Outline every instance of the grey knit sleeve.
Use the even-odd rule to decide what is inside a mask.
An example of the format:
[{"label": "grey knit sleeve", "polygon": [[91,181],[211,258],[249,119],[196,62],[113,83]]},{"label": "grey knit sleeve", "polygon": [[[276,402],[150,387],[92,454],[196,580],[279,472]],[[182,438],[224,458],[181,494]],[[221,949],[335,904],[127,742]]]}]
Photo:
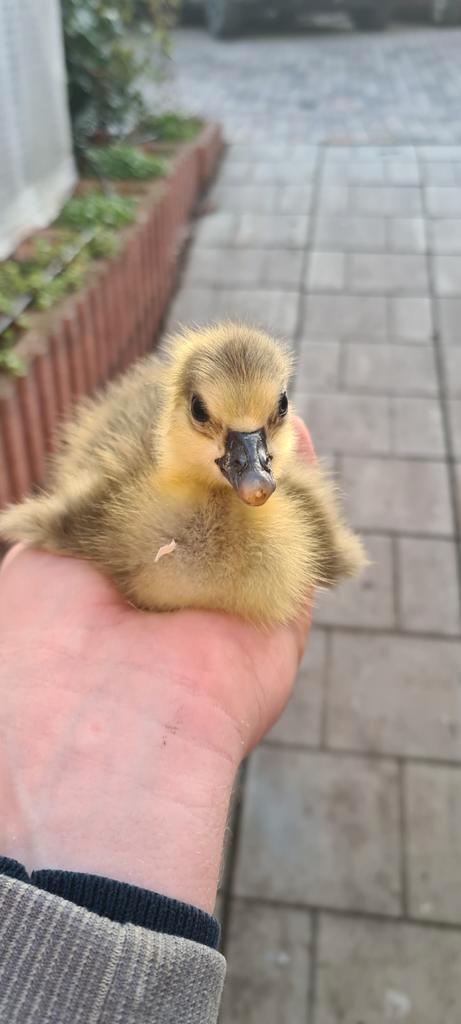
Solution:
[{"label": "grey knit sleeve", "polygon": [[11,1024],[161,1024],[216,1024],[226,964],[221,954],[199,943],[150,931],[132,924],[121,925],[100,917],[61,898],[9,877],[0,875],[0,1023]]}]

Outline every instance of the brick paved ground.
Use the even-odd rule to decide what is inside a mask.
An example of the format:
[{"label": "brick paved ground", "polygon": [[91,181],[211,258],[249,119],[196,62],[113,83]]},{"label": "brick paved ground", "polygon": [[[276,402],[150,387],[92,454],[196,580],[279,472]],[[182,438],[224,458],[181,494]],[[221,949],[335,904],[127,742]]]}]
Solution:
[{"label": "brick paved ground", "polygon": [[170,321],[202,322],[223,315],[246,316],[292,339],[299,357],[295,401],[345,492],[350,519],[364,533],[373,564],[362,580],[318,601],[312,637],[291,705],[246,768],[230,844],[221,905],[229,970],[222,1024],[456,1024],[461,1018],[461,644],[458,549],[461,512],[461,59],[461,34],[403,28],[379,38],[345,34],[252,39],[225,46],[213,43],[200,32],[181,32],[177,49],[184,63],[177,78],[177,94],[223,118],[233,140],[212,193],[215,209],[199,221]]}]

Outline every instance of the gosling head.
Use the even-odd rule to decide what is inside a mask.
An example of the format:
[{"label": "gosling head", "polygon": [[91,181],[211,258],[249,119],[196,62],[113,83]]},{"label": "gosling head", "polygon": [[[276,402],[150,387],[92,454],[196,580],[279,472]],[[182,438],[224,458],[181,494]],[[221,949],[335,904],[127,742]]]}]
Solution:
[{"label": "gosling head", "polygon": [[266,333],[238,324],[227,323],[204,330],[188,332],[173,342],[170,355],[169,410],[163,436],[163,461],[176,478],[189,484],[194,482],[214,488],[232,488],[239,499],[251,506],[263,505],[275,491],[278,472],[294,446],[287,390],[291,372],[291,356]]}]

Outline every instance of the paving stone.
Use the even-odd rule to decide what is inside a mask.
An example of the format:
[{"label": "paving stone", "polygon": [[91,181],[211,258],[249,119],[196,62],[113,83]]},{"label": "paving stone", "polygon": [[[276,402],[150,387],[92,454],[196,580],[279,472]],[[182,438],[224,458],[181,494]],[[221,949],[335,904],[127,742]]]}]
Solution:
[{"label": "paving stone", "polygon": [[459,683],[461,670],[461,644],[450,640],[357,632],[334,635],[330,666],[327,717],[327,743],[333,748],[391,755],[448,759],[461,762],[461,696]]},{"label": "paving stone", "polygon": [[280,140],[272,143],[251,144],[250,142],[240,145],[236,144],[229,146],[225,158],[225,165],[232,163],[258,162],[266,163],[275,161],[288,160],[305,161],[310,164],[316,161],[319,151],[318,147],[293,142],[284,144]]},{"label": "paving stone", "polygon": [[375,396],[353,396],[341,393],[325,395],[297,396],[298,409],[308,425],[318,454],[329,453],[389,453],[391,449],[391,432],[389,402],[387,398]]},{"label": "paving stone", "polygon": [[311,935],[310,915],[306,911],[284,908],[275,908],[232,900],[230,927],[227,950],[228,968],[219,1024],[278,1024],[282,1021],[300,1022],[308,1019],[308,983]]},{"label": "paving stone", "polygon": [[453,527],[447,469],[443,463],[405,459],[356,458],[352,456],[343,456],[341,463],[341,482],[350,519],[356,527],[378,531],[400,531],[414,533],[427,533],[435,536],[452,535]]},{"label": "paving stone", "polygon": [[355,213],[391,216],[405,216],[418,215],[422,213],[421,189],[414,187],[386,187],[382,188],[364,187],[351,187],[349,195],[349,209]]},{"label": "paving stone", "polygon": [[455,481],[455,490],[456,488],[455,499],[457,504],[457,508],[458,522],[461,522],[461,463],[456,463],[454,467]]},{"label": "paving stone", "polygon": [[274,215],[261,213],[229,211],[215,211],[202,218],[196,229],[195,239],[199,247],[210,246],[228,246],[260,248],[264,246],[295,248],[302,248],[306,243],[309,219],[305,214]]},{"label": "paving stone", "polygon": [[431,340],[433,333],[431,302],[429,298],[420,296],[414,297],[405,296],[389,298],[389,333],[392,340],[397,340],[417,342],[426,342]]},{"label": "paving stone", "polygon": [[270,287],[295,289],[299,288],[301,276],[303,253],[297,250],[261,249],[243,249],[236,258],[235,248],[202,248],[194,247],[191,252],[184,277],[184,285],[189,286],[214,285],[228,287],[238,286],[248,288],[270,286]]},{"label": "paving stone", "polygon": [[312,191],[312,186],[285,185],[267,185],[263,187],[259,184],[225,185],[218,182],[210,196],[210,201],[220,205],[224,210],[243,211],[250,211],[256,213],[276,214],[291,213],[308,213],[311,205]]},{"label": "paving stone", "polygon": [[306,243],[308,227],[308,217],[304,215],[279,215],[275,216],[248,212],[244,212],[240,215],[235,238],[235,245],[260,247],[265,245],[292,248],[303,248]]},{"label": "paving stone", "polygon": [[429,765],[405,765],[405,801],[407,820],[407,871],[409,886],[409,908],[412,916],[426,920],[435,920],[461,924],[461,898],[460,875],[461,851],[461,772],[460,768]]},{"label": "paving stone", "polygon": [[461,458],[461,400],[450,400],[447,405],[449,421],[449,425],[452,449],[456,458]]},{"label": "paving stone", "polygon": [[208,323],[216,319],[219,315],[219,292],[211,287],[207,288],[189,287],[180,289],[171,306],[168,317],[168,330],[172,331],[181,326],[193,324],[199,325]]},{"label": "paving stone", "polygon": [[430,216],[438,217],[461,216],[461,187],[452,187],[426,186],[425,191],[427,212]]},{"label": "paving stone", "polygon": [[180,326],[194,324],[199,325],[222,319],[245,319],[255,325],[264,327],[269,330],[287,337],[292,337],[295,331],[298,315],[298,294],[293,291],[264,290],[260,289],[244,290],[205,289],[196,287],[181,290],[173,304],[168,322],[168,330],[174,330]]},{"label": "paving stone", "polygon": [[461,297],[459,298],[446,298],[438,300],[438,314],[441,340],[445,343],[450,344],[461,344]]},{"label": "paving stone", "polygon": [[406,253],[422,253],[426,251],[427,245],[425,220],[421,217],[403,217],[399,218],[389,218],[386,220],[388,245],[389,250],[393,252]]},{"label": "paving stone", "polygon": [[332,591],[316,591],[314,611],[314,623],[326,625],[380,628],[395,628],[396,620],[394,600],[393,555],[391,538],[368,534],[363,539],[366,551],[370,564],[357,580],[346,581],[338,588]]},{"label": "paving stone", "polygon": [[394,914],[400,909],[398,799],[398,779],[396,767],[388,762],[266,747],[256,751],[250,762],[240,836],[240,842],[234,887],[237,895],[346,909],[350,908]]},{"label": "paving stone", "polygon": [[428,229],[431,249],[436,253],[441,254],[454,254],[461,253],[461,219],[450,218],[446,219],[428,220]]},{"label": "paving stone", "polygon": [[341,161],[331,160],[326,159],[322,180],[327,185],[341,184],[345,182],[351,185],[419,185],[421,178],[420,169],[416,159],[395,159],[370,158],[366,159],[357,159],[347,164]]},{"label": "paving stone", "polygon": [[435,290],[438,295],[443,296],[459,296],[461,292],[461,256],[449,255],[438,255],[434,257],[434,270]]},{"label": "paving stone", "polygon": [[[436,395],[438,390],[434,353],[431,346],[422,346],[387,344],[357,344],[349,343],[344,350],[344,381],[346,388],[353,390],[364,390],[370,393]],[[460,360],[460,382],[461,380],[461,358]]]},{"label": "paving stone", "polygon": [[274,290],[255,290],[249,291],[243,290],[227,291],[221,290],[218,295],[216,316],[221,319],[244,319],[253,324],[260,325],[275,334],[290,338],[294,335],[296,329],[298,316],[298,296],[296,292]]},{"label": "paving stone", "polygon": [[195,241],[198,246],[224,246],[234,244],[238,221],[238,214],[233,211],[222,211],[218,210],[211,212],[199,220],[195,229]]},{"label": "paving stone", "polygon": [[461,398],[461,347],[445,345],[441,349],[441,356],[444,368],[444,386],[448,394],[452,397]]},{"label": "paving stone", "polygon": [[342,253],[313,251],[310,255],[308,263],[308,269],[306,283],[306,287],[312,291],[344,291],[345,285],[346,256]]},{"label": "paving stone", "polygon": [[397,160],[400,161],[410,162],[415,160],[415,147],[406,145],[398,145],[393,142],[389,144],[383,145],[360,145],[344,146],[329,145],[326,151],[326,163],[332,163],[336,162],[343,163],[357,162],[364,160],[382,160],[386,163]]},{"label": "paving stone", "polygon": [[253,181],[260,183],[299,184],[306,184],[313,181],[316,171],[316,159],[310,161],[300,160],[294,160],[274,162],[259,162],[254,165],[253,170]]},{"label": "paving stone", "polygon": [[398,550],[399,603],[401,623],[404,629],[411,631],[430,632],[445,634],[460,634],[461,628],[458,577],[456,564],[457,556],[456,546],[453,541],[439,539],[403,538],[397,538]]},{"label": "paving stone", "polygon": [[382,340],[386,337],[387,327],[387,308],[385,296],[318,295],[313,293],[305,301],[304,331],[309,335],[343,339],[350,338],[354,340],[361,336]]},{"label": "paving stone", "polygon": [[403,293],[414,294],[420,292],[426,293],[429,289],[429,282],[426,261],[425,257],[420,255],[384,254],[355,254],[349,254],[347,266],[347,283],[352,291],[362,291],[377,294],[396,294]]},{"label": "paving stone", "polygon": [[425,162],[422,166],[422,176],[425,184],[437,186],[442,185],[455,185],[458,180],[456,169],[457,165],[452,162]]},{"label": "paving stone", "polygon": [[458,932],[401,923],[353,919],[342,916],[322,915],[320,921],[315,1024],[386,1024],[401,1021],[405,1024],[455,1024],[459,1016],[459,978],[461,970],[461,936]]},{"label": "paving stone", "polygon": [[302,396],[305,392],[334,391],[339,388],[339,372],[340,346],[338,342],[325,341],[320,343],[310,342],[301,343],[300,351],[297,358],[296,381],[295,402],[298,394]]},{"label": "paving stone", "polygon": [[315,247],[320,250],[329,249],[337,249],[345,251],[354,251],[377,252],[386,250],[387,238],[386,219],[382,217],[341,216],[319,215],[316,221],[314,237]]},{"label": "paving stone", "polygon": [[378,187],[364,185],[358,186],[343,184],[336,185],[322,185],[319,191],[318,206],[321,214],[356,214],[364,216],[402,216],[421,215],[422,209],[421,190],[415,187],[392,187],[388,186]]},{"label": "paving stone", "polygon": [[267,740],[274,740],[285,743],[304,744],[312,746],[320,744],[324,681],[326,668],[326,635],[321,630],[311,629],[308,645],[299,670],[293,693],[283,714],[267,736]]},{"label": "paving stone", "polygon": [[396,455],[411,456],[415,455],[441,457],[445,455],[445,444],[441,408],[437,399],[431,398],[424,398],[392,397],[391,402],[391,444],[392,452]]},{"label": "paving stone", "polygon": [[418,153],[423,161],[434,162],[461,161],[461,145],[423,145],[418,148]]}]

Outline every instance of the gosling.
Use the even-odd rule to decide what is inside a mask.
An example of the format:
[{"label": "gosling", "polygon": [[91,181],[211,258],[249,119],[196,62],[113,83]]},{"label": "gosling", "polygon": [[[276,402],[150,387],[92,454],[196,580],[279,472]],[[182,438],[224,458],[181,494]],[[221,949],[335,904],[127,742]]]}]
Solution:
[{"label": "gosling", "polygon": [[366,562],[361,542],[342,521],[334,489],[322,469],[299,458],[288,393],[292,364],[290,354],[266,333],[240,324],[227,323],[200,330],[187,330],[170,341],[164,357],[146,357],[97,397],[78,406],[75,419],[65,427],[60,447],[53,459],[48,491],[10,507],[0,515],[0,535],[10,541],[23,541],[49,551],[86,558],[110,576],[131,604],[147,610],[212,609],[235,613],[263,626],[286,622],[295,616],[317,586],[331,587],[344,577],[355,575]]}]

